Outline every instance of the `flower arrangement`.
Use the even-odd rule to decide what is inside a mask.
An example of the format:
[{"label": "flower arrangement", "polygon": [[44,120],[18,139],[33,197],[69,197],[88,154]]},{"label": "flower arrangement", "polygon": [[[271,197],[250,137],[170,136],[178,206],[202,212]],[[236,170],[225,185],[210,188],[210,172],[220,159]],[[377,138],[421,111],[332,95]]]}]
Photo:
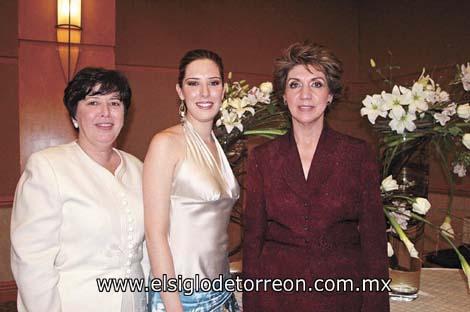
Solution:
[{"label": "flower arrangement", "polygon": [[[470,267],[466,260],[453,243],[454,233],[451,224],[451,207],[455,182],[453,173],[460,177],[464,177],[470,165],[470,105],[468,101],[470,92],[470,63],[458,67],[457,75],[449,85],[452,89],[451,95],[445,91],[423,70],[419,78],[409,87],[394,85],[391,80],[384,77],[381,69],[376,67],[375,61],[371,58],[371,67],[391,86],[392,92],[383,91],[379,94],[367,95],[362,102],[361,116],[367,116],[368,120],[378,132],[380,136],[380,147],[383,179],[381,189],[385,215],[390,225],[389,230],[397,234],[406,247],[411,257],[418,258],[418,252],[405,232],[410,222],[420,221],[438,230],[441,236],[450,244],[457,254],[470,286]],[[447,214],[441,226],[436,226],[427,220],[425,216],[431,206],[428,200],[413,192],[413,185],[405,179],[404,184],[399,184],[391,174],[410,160],[410,156],[413,152],[430,146],[439,158],[450,188],[450,198]],[[389,66],[390,73],[396,67]],[[389,247],[389,255],[393,252]]]},{"label": "flower arrangement", "polygon": [[[243,162],[246,155],[246,147],[245,140],[247,136],[262,136],[270,139],[286,133],[290,125],[287,110],[283,104],[278,103],[273,95],[273,87],[271,82],[262,82],[259,87],[250,87],[245,80],[237,81],[232,81],[232,73],[228,73],[228,80],[224,86],[225,96],[220,110],[220,114],[214,126],[214,132],[225,152],[236,177],[239,179],[240,185],[243,185],[241,179],[244,173]],[[231,216],[231,222],[240,225],[242,224],[242,213],[241,200],[233,208]],[[241,248],[241,243],[228,253],[230,256],[237,253]]]},{"label": "flower arrangement", "polygon": [[225,92],[225,96],[220,111],[220,116],[216,122],[214,130],[224,150],[228,151],[232,145],[248,135],[256,135],[271,138],[280,135],[285,134],[289,126],[289,122],[286,109],[279,104],[273,96],[273,87],[271,82],[262,82],[259,87],[250,87],[245,80],[237,81],[232,81],[232,73],[228,73],[228,81],[224,84]]}]

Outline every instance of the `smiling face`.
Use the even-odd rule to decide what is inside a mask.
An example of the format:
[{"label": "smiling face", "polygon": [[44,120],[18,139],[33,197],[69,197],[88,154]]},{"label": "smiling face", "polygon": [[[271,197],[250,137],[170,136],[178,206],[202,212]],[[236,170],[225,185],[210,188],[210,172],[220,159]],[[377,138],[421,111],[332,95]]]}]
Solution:
[{"label": "smiling face", "polygon": [[176,89],[180,99],[185,101],[187,110],[186,117],[191,121],[196,120],[202,122],[213,120],[219,111],[224,94],[223,84],[220,71],[218,67],[214,61],[207,59],[198,59],[187,65],[181,88],[177,83]]},{"label": "smiling face", "polygon": [[[121,100],[118,91],[103,95],[88,95],[82,100],[78,102],[75,118],[79,126],[78,141],[82,147],[91,146],[99,148],[111,148],[122,128],[124,121],[124,106]],[[98,89],[96,85],[93,90]]]},{"label": "smiling face", "polygon": [[332,101],[333,97],[330,93],[324,73],[316,69],[312,66],[296,65],[289,72],[287,76],[284,96],[284,100],[286,101],[294,123],[299,123],[305,125],[323,123],[324,115],[328,102]]}]

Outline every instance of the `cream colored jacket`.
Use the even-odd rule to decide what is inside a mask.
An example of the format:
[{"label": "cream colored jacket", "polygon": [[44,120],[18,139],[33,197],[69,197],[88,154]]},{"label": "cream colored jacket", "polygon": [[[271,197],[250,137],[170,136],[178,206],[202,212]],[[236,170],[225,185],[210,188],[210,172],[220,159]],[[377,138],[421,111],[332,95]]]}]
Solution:
[{"label": "cream colored jacket", "polygon": [[96,278],[143,278],[141,262],[144,233],[141,181],[142,163],[132,155],[116,150],[121,158],[121,162],[114,175],[90,158],[75,142],[50,148],[33,154],[27,163],[16,190],[11,223],[11,259],[12,271],[19,289],[18,298],[18,311],[54,312],[59,311],[69,312],[146,311],[145,293],[135,292],[98,292]]}]

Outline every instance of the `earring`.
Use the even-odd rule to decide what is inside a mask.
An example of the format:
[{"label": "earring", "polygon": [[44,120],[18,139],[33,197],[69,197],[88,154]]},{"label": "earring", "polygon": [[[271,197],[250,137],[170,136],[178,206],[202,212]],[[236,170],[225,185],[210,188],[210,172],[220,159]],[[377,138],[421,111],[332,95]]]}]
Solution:
[{"label": "earring", "polygon": [[184,100],[181,100],[179,107],[179,115],[182,123],[185,119],[186,111],[186,106],[184,102]]},{"label": "earring", "polygon": [[75,129],[78,129],[79,127],[78,122],[74,119],[72,119],[72,123]]}]

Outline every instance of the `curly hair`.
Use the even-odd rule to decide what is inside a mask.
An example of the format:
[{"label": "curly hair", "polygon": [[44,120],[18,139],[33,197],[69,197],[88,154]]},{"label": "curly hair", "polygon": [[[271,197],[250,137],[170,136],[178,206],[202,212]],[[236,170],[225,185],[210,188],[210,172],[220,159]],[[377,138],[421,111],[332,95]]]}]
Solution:
[{"label": "curly hair", "polygon": [[274,93],[277,99],[282,103],[286,87],[286,82],[288,74],[292,68],[298,65],[313,66],[315,69],[324,73],[330,92],[333,96],[333,102],[341,96],[342,86],[340,79],[343,72],[342,63],[330,50],[323,46],[315,43],[303,42],[305,43],[294,43],[285,50],[281,57],[277,58],[275,62],[275,66],[273,76],[273,81]]}]

